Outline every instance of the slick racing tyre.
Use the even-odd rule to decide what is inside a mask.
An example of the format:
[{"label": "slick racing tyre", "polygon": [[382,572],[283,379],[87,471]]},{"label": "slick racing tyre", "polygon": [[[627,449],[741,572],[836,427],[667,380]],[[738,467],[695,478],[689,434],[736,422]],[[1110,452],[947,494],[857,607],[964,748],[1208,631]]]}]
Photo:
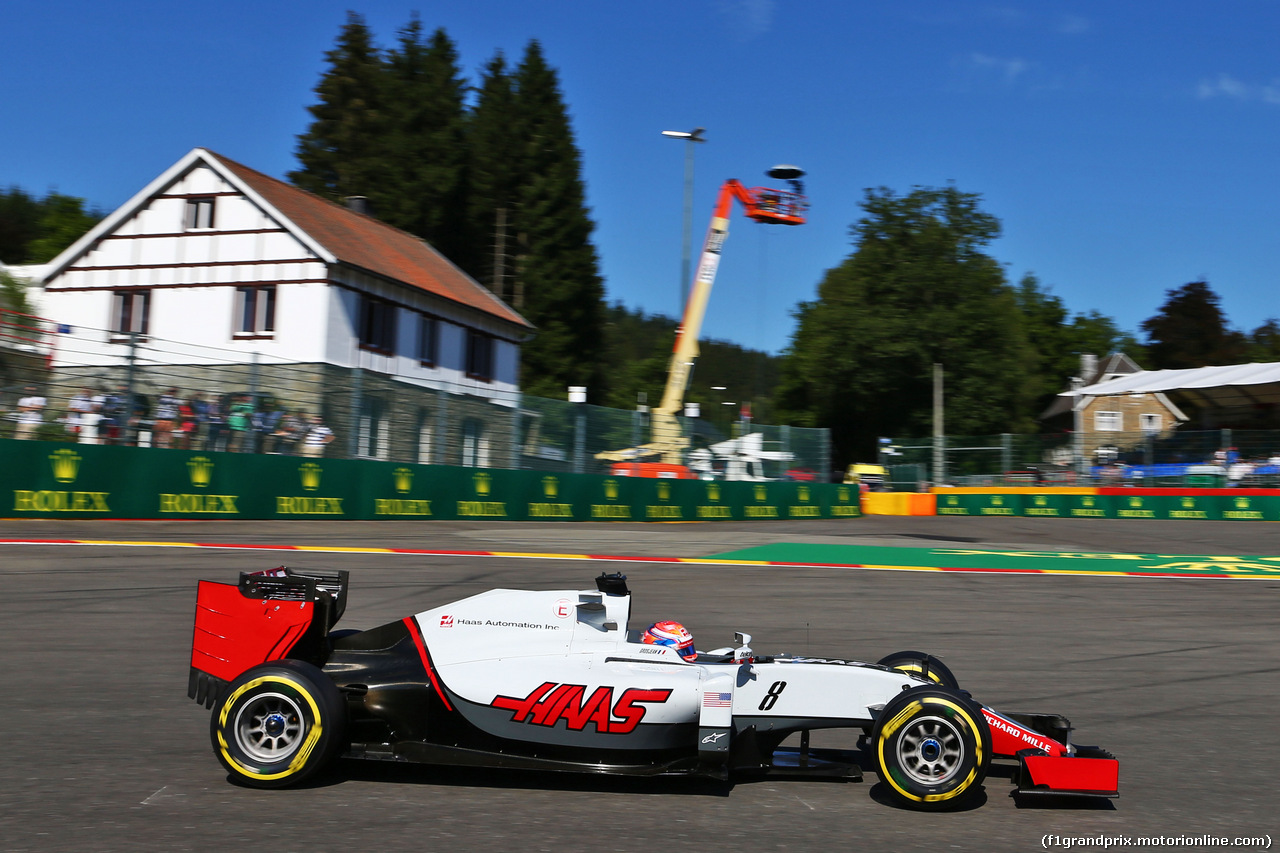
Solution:
[{"label": "slick racing tyre", "polygon": [[335,684],[317,668],[301,661],[283,660],[252,667],[229,684],[216,705],[211,718],[211,739],[215,754],[234,780],[250,787],[273,788],[295,784],[311,776],[334,757],[342,742],[345,724],[345,704]]},{"label": "slick racing tyre", "polygon": [[958,690],[959,685],[957,680],[950,670],[938,659],[923,652],[908,650],[893,653],[880,659],[876,664],[928,679],[936,684]]},{"label": "slick racing tyre", "polygon": [[899,693],[888,703],[878,717],[871,738],[870,745],[879,774],[890,798],[901,805],[918,810],[943,810],[963,807],[980,790],[991,760],[991,735],[979,706],[960,691],[939,687],[921,686]]}]

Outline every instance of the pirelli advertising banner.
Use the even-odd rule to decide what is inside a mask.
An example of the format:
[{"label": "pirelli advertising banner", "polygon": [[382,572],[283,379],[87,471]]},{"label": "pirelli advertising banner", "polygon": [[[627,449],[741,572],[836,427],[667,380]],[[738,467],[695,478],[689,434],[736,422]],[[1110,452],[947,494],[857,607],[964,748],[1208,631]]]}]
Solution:
[{"label": "pirelli advertising banner", "polygon": [[383,462],[0,440],[0,494],[7,505],[2,517],[322,519],[465,519],[643,521],[698,521],[768,519],[851,518],[860,516],[858,489],[852,486],[790,482],[749,483],[617,477],[401,464]]},{"label": "pirelli advertising banner", "polygon": [[1160,489],[1118,488],[1002,491],[970,489],[947,490],[939,488],[936,492],[938,515],[1086,518],[1117,518],[1183,520],[1257,520],[1280,521],[1280,490],[1248,489]]}]

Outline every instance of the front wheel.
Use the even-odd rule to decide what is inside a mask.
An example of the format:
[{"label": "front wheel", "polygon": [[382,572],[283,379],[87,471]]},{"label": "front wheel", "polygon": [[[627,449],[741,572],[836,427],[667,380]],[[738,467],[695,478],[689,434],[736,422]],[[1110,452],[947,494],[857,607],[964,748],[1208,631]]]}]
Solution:
[{"label": "front wheel", "polygon": [[892,653],[880,659],[876,664],[924,678],[942,686],[954,689],[959,689],[958,680],[940,660],[924,652],[909,650]]},{"label": "front wheel", "polygon": [[903,806],[920,810],[942,810],[962,807],[981,789],[991,758],[990,731],[978,705],[961,692],[944,688],[921,686],[900,693],[888,702],[878,717],[871,738],[871,745],[879,774],[891,798]]},{"label": "front wheel", "polygon": [[236,781],[252,787],[273,788],[295,784],[314,774],[334,756],[342,740],[346,710],[340,693],[330,678],[317,668],[301,661],[284,660],[252,667],[229,684],[214,709],[211,721],[211,739],[216,756]]}]

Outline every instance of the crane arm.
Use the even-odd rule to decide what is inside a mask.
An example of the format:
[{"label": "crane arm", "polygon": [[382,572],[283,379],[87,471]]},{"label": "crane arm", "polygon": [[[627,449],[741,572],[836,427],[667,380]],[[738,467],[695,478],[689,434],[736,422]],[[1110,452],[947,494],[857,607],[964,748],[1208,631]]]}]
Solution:
[{"label": "crane arm", "polygon": [[807,206],[798,181],[792,181],[793,191],[754,187],[749,189],[735,179],[728,179],[720,188],[692,287],[676,337],[662,400],[651,412],[651,440],[649,444],[621,451],[609,451],[595,455],[600,460],[625,461],[645,456],[659,456],[664,463],[682,464],[684,451],[689,445],[689,439],[684,436],[677,418],[682,409],[693,366],[699,354],[698,340],[711,290],[717,274],[723,244],[727,237],[733,201],[741,203],[747,216],[758,222],[795,225],[804,223],[804,212]]}]

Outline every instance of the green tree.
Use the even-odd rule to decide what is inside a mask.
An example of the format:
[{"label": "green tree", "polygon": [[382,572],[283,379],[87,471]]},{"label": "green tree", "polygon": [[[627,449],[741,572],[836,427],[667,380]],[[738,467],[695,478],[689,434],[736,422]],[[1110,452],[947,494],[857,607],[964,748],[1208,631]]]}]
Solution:
[{"label": "green tree", "polygon": [[47,263],[87,232],[104,217],[98,211],[86,211],[84,199],[51,192],[40,204],[41,211],[37,226],[38,236],[28,245],[27,260],[32,263]]},{"label": "green tree", "polygon": [[[1071,325],[1071,336],[1074,346],[1073,352],[1077,355],[1084,353],[1093,353],[1100,357],[1113,353],[1124,353],[1138,362],[1142,361],[1145,354],[1144,348],[1132,334],[1119,328],[1113,319],[1094,310],[1085,313],[1077,314],[1073,319]],[[1079,371],[1078,367],[1069,376],[1076,375]]]},{"label": "green tree", "polygon": [[855,253],[823,277],[816,300],[797,307],[797,329],[784,356],[779,402],[784,414],[799,425],[831,428],[836,462],[871,457],[878,436],[928,435],[931,431],[933,363],[944,364],[947,433],[979,434],[1030,429],[1034,388],[1028,386],[1030,353],[1017,299],[999,264],[981,250],[999,234],[999,221],[979,208],[979,196],[949,188],[917,188],[903,197],[886,188],[868,191],[862,205],[866,215],[853,227]]},{"label": "green tree", "polygon": [[1177,369],[1236,363],[1244,360],[1247,344],[1245,336],[1227,326],[1226,318],[1220,307],[1220,298],[1204,280],[1167,290],[1165,302],[1156,314],[1142,323],[1141,328],[1148,338],[1146,350],[1151,369]]},{"label": "green tree", "polygon": [[1253,331],[1249,338],[1248,355],[1249,361],[1260,362],[1273,362],[1280,361],[1280,323],[1274,318],[1268,318],[1265,322]]},{"label": "green tree", "polygon": [[[641,402],[639,395],[643,392],[647,405],[656,405],[663,395],[677,321],[671,317],[630,310],[620,302],[606,307],[605,395],[602,402],[614,408],[631,409]],[[753,416],[763,422],[771,422],[780,361],[779,357],[726,341],[710,339],[699,342],[701,352],[686,399],[702,404],[702,418],[723,427],[738,416],[742,404],[750,403]]]},{"label": "green tree", "polygon": [[40,203],[24,190],[16,186],[10,186],[7,191],[0,193],[0,262],[11,264],[27,263],[29,246],[38,236],[38,223],[40,216]]},{"label": "green tree", "polygon": [[384,207],[393,208],[391,198],[394,188],[385,150],[388,125],[385,103],[387,85],[382,57],[362,16],[350,11],[334,48],[325,54],[329,66],[315,90],[320,102],[308,108],[314,119],[307,131],[299,137],[296,155],[301,167],[287,175],[296,186],[337,201],[356,195],[367,196],[376,212]]},{"label": "green tree", "polygon": [[522,313],[539,329],[537,334],[522,350],[522,388],[530,394],[561,397],[567,385],[586,385],[594,401],[600,399],[602,381],[604,289],[591,236],[594,227],[586,207],[579,154],[554,69],[547,64],[538,41],[531,42],[514,76],[516,101],[511,130],[522,142],[515,228],[521,251],[516,277],[523,292]]},{"label": "green tree", "polygon": [[0,309],[15,312],[21,314],[32,314],[33,310],[28,295],[26,286],[14,276],[3,270],[0,270]]},{"label": "green tree", "polygon": [[8,191],[0,194],[0,260],[9,264],[44,263],[52,259],[82,236],[104,217],[98,210],[86,210],[84,199],[51,192],[42,199],[37,199],[18,187],[10,187]]},{"label": "green tree", "polygon": [[467,216],[471,234],[476,238],[477,262],[471,272],[480,281],[519,310],[523,307],[523,293],[513,287],[514,260],[517,250],[515,222],[524,140],[514,131],[513,122],[516,112],[516,95],[512,78],[500,51],[483,69],[476,105],[468,117],[469,189]]},{"label": "green tree", "polygon": [[1122,352],[1140,360],[1142,349],[1133,336],[1120,330],[1113,319],[1095,310],[1070,317],[1063,301],[1040,283],[1033,274],[1026,274],[1015,289],[1014,293],[1024,324],[1030,351],[1028,387],[1034,390],[1037,412],[1049,405],[1057,394],[1068,387],[1072,377],[1080,374],[1081,354],[1090,353],[1101,357],[1116,352]]},{"label": "green tree", "polygon": [[1014,290],[1015,299],[1022,317],[1028,343],[1028,388],[1037,401],[1037,408],[1046,405],[1064,388],[1065,381],[1078,372],[1079,359],[1067,309],[1062,300],[1042,285],[1033,274],[1027,273]]},{"label": "green tree", "polygon": [[474,266],[475,250],[464,215],[467,192],[466,170],[467,164],[465,97],[469,88],[459,69],[457,49],[443,29],[436,29],[429,42],[424,42],[422,25],[416,14],[400,33],[399,44],[386,56],[385,79],[387,127],[383,144],[390,185],[380,189],[374,212],[380,219],[426,240],[449,259],[465,269]]}]

